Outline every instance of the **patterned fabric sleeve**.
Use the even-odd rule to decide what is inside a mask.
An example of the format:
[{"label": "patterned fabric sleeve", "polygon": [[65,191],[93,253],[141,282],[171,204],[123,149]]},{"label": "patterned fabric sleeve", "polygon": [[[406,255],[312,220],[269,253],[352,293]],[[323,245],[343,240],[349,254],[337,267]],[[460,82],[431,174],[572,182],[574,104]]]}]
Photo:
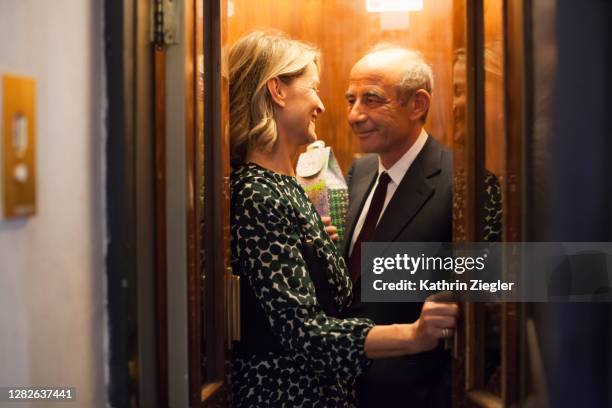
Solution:
[{"label": "patterned fabric sleeve", "polygon": [[234,218],[233,245],[244,276],[262,304],[273,331],[279,338],[283,347],[294,354],[297,363],[311,366],[313,370],[323,376],[344,380],[352,380],[371,364],[364,352],[365,337],[373,325],[370,319],[338,319],[327,316],[317,302],[314,288],[300,250],[301,242],[297,227],[291,221],[291,210],[289,202],[266,180],[259,180],[255,183],[244,182],[233,196]]}]

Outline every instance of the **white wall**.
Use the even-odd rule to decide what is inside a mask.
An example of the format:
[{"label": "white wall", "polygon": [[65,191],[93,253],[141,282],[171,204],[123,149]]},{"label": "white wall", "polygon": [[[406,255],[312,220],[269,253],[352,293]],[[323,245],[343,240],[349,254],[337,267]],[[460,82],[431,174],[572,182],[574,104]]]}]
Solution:
[{"label": "white wall", "polygon": [[35,77],[37,86],[37,185],[38,215],[26,220],[0,222],[0,386],[73,386],[77,388],[78,403],[64,405],[68,407],[102,407],[106,405],[105,379],[107,326],[106,321],[104,255],[105,242],[104,189],[103,177],[104,155],[103,9],[101,0],[0,0],[0,73],[8,72]]}]

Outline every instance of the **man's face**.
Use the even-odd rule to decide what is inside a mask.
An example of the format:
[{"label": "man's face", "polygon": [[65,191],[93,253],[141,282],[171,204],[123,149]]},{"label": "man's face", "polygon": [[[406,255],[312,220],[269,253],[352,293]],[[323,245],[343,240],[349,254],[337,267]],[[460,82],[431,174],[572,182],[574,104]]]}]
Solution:
[{"label": "man's face", "polygon": [[366,153],[377,153],[382,156],[405,151],[411,146],[414,141],[415,126],[420,129],[420,122],[411,119],[411,101],[400,100],[398,84],[401,78],[401,72],[383,64],[378,64],[374,61],[362,60],[356,64],[350,74],[349,85],[346,95],[348,106],[347,118],[350,126],[359,140],[362,151]]}]

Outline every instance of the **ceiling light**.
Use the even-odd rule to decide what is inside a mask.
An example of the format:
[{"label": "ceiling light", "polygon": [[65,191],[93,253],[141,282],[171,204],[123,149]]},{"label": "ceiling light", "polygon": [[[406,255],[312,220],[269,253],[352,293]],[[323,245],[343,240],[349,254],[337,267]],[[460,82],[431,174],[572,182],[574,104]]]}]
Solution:
[{"label": "ceiling light", "polygon": [[423,6],[423,0],[366,0],[366,8],[368,12],[395,12],[418,11],[422,10]]}]

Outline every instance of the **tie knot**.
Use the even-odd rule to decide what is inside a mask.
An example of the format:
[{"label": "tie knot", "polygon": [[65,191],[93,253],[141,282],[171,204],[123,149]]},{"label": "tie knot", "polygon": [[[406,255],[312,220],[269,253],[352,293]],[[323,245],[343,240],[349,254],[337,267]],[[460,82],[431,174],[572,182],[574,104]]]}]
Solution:
[{"label": "tie knot", "polygon": [[382,172],[379,177],[378,184],[382,186],[382,187],[386,187],[389,183],[391,180],[391,179],[387,172]]}]

